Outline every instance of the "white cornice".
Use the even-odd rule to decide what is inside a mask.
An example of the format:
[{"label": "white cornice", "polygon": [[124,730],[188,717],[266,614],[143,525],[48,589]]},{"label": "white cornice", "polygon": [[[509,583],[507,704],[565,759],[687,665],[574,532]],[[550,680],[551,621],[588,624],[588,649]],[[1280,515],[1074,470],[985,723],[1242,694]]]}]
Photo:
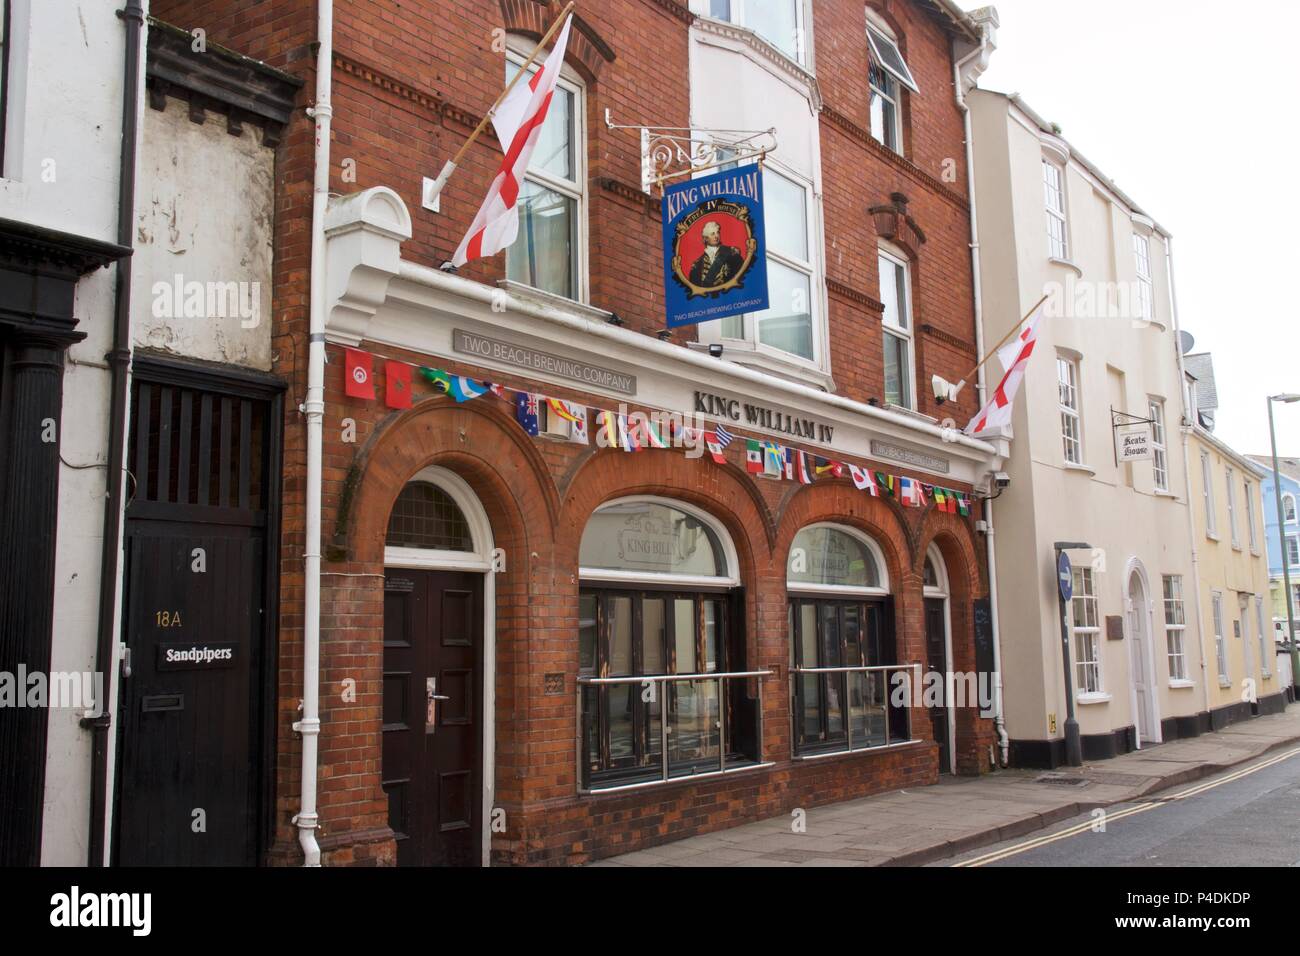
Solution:
[{"label": "white cornice", "polygon": [[776,47],[751,29],[701,15],[697,17],[691,28],[696,40],[739,52],[777,75],[808,99],[813,113],[818,113],[822,105],[819,86],[814,74],[797,63]]}]

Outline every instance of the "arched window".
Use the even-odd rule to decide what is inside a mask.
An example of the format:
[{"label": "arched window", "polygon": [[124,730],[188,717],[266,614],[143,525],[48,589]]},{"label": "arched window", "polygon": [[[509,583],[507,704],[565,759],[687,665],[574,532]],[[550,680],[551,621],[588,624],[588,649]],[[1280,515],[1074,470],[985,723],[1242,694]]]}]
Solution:
[{"label": "arched window", "polygon": [[892,669],[896,662],[888,573],[881,552],[873,540],[851,528],[817,523],[800,530],[792,542],[787,567],[788,614],[791,671],[795,704],[795,753],[802,757],[882,746],[910,739],[905,708],[895,709],[889,705]]},{"label": "arched window", "polygon": [[923,587],[926,652],[926,668],[929,673],[942,675],[942,681],[929,685],[938,689],[940,696],[926,700],[933,738],[939,745],[939,769],[942,774],[954,770],[952,759],[955,741],[955,727],[953,703],[948,694],[952,650],[950,629],[949,580],[944,560],[937,546],[932,543],[927,550],[923,574]]},{"label": "arched window", "polygon": [[473,552],[474,544],[469,524],[460,507],[444,489],[430,481],[417,479],[408,483],[399,494],[391,510],[386,539],[386,546],[453,551]]},{"label": "arched window", "polygon": [[579,676],[583,790],[602,790],[738,769],[758,763],[758,702],[745,695],[745,678],[727,676],[744,671],[743,607],[738,586],[736,553],[724,528],[708,515],[676,501],[641,497],[616,500],[599,508],[588,520],[579,548]]},{"label": "arched window", "polygon": [[1283,495],[1284,519],[1286,523],[1295,523],[1297,519],[1296,502],[1294,495],[1287,493]]},{"label": "arched window", "polygon": [[923,580],[923,585],[926,597],[947,598],[949,591],[948,579],[944,562],[941,554],[935,546],[931,545],[928,549],[924,565]]}]

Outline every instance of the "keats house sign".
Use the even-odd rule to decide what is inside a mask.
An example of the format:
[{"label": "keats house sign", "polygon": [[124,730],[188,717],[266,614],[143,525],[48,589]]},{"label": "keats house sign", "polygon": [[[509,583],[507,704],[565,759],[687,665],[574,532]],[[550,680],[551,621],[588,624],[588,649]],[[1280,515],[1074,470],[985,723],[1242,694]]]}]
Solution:
[{"label": "keats house sign", "polygon": [[678,327],[766,309],[769,305],[762,198],[762,176],[759,166],[749,166],[666,186],[662,203],[667,327]]},{"label": "keats house sign", "polygon": [[694,391],[694,409],[696,413],[740,423],[757,428],[819,443],[828,444],[833,442],[834,426],[784,410],[754,403],[744,402],[728,396],[704,391]]}]

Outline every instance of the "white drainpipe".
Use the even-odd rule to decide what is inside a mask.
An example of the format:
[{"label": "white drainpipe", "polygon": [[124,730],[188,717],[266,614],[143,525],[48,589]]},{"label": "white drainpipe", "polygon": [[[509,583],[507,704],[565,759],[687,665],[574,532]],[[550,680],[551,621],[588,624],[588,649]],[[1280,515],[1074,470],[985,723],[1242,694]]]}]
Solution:
[{"label": "white drainpipe", "polygon": [[[968,197],[970,208],[971,255],[977,355],[982,358],[985,351],[983,321],[981,264],[972,121],[970,108],[967,102],[962,71],[972,61],[979,59],[983,61],[980,72],[985,68],[994,48],[992,31],[997,25],[995,13],[992,19],[980,22],[980,44],[975,50],[954,64],[954,85],[957,104],[963,115],[968,181]],[[1006,730],[1004,714],[996,558],[992,500],[986,500],[984,515],[987,528],[985,533],[986,555],[989,578],[990,608],[994,658],[994,680],[993,689],[996,732],[998,736],[1002,767],[1009,761],[1009,736]],[[986,365],[981,365],[978,370],[977,387],[980,406],[986,401]]]},{"label": "white drainpipe", "polygon": [[307,460],[304,563],[303,690],[301,719],[292,726],[302,737],[301,806],[294,820],[304,854],[304,866],[321,866],[321,853],[315,832],[318,825],[317,804],[318,745],[320,728],[319,711],[320,633],[320,559],[325,347],[325,246],[324,225],[329,192],[333,0],[318,0],[318,45],[315,102],[309,113],[315,121],[315,160],[313,194],[310,282],[309,358],[306,400],[302,407],[307,423]]},{"label": "white drainpipe", "polygon": [[1183,418],[1189,425],[1181,428],[1185,477],[1186,511],[1190,539],[1193,586],[1196,598],[1198,641],[1201,653],[1202,688],[1206,714],[1211,710],[1209,683],[1210,679],[1204,622],[1201,610],[1201,588],[1199,570],[1199,551],[1194,517],[1191,475],[1192,467],[1189,438],[1197,420],[1197,409],[1189,406],[1187,400],[1186,375],[1180,331],[1172,255],[1172,237],[1164,236],[1170,308],[1179,376],[1180,405],[1183,409]]}]

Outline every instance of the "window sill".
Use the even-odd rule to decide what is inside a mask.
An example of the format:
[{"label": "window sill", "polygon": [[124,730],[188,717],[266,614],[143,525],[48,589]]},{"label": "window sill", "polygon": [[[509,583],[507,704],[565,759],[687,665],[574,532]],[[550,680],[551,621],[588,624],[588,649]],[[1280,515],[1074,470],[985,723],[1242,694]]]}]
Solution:
[{"label": "window sill", "polygon": [[1095,478],[1096,470],[1084,464],[1065,462],[1062,466],[1064,470],[1076,472],[1090,476]]},{"label": "window sill", "polygon": [[920,412],[913,408],[907,406],[886,402],[881,406],[887,410],[917,419],[935,425],[939,425],[939,419],[933,417]]},{"label": "window sill", "polygon": [[831,394],[835,393],[836,385],[831,375],[821,369],[795,361],[790,361],[757,348],[747,340],[725,339],[720,343],[694,342],[685,343],[690,349],[707,353],[710,344],[722,344],[723,353],[720,359],[744,367],[767,373],[792,383],[811,386]]},{"label": "window sill", "polygon": [[926,742],[919,739],[912,739],[881,746],[856,747],[852,750],[838,749],[820,753],[792,754],[792,760],[798,762],[819,760],[836,757],[847,757],[892,751],[897,749],[915,746]]},{"label": "window sill", "polygon": [[721,771],[685,775],[621,785],[615,785],[602,788],[588,789],[579,788],[579,795],[586,797],[598,797],[654,787],[668,787],[673,785],[692,784],[700,781],[765,769],[773,767],[775,762],[751,763]]},{"label": "window sill", "polygon": [[1112,697],[1109,693],[1099,692],[1093,693],[1081,693],[1076,695],[1076,703],[1082,706],[1102,704],[1110,702]]},{"label": "window sill", "polygon": [[1216,534],[1208,531],[1207,530],[1206,535],[1207,540],[1215,541],[1216,543],[1220,541],[1220,537]]},{"label": "window sill", "polygon": [[1049,256],[1048,260],[1050,264],[1064,268],[1073,271],[1078,278],[1082,279],[1084,275],[1083,270],[1071,260],[1058,258]]},{"label": "window sill", "polygon": [[1191,689],[1195,687],[1195,683],[1193,681],[1185,679],[1170,679],[1167,686],[1171,689]]},{"label": "window sill", "polygon": [[1173,491],[1156,489],[1153,493],[1153,496],[1165,498],[1172,500],[1178,500],[1178,494],[1171,492]]},{"label": "window sill", "polygon": [[526,284],[507,279],[502,279],[497,282],[498,288],[522,298],[530,299],[539,303],[556,307],[571,313],[575,313],[592,320],[606,322],[612,317],[613,313],[591,306],[580,301],[533,287]]},{"label": "window sill", "polygon": [[1230,679],[1220,676],[1218,682],[1219,687],[1222,689],[1228,689],[1232,687],[1232,683]]}]

